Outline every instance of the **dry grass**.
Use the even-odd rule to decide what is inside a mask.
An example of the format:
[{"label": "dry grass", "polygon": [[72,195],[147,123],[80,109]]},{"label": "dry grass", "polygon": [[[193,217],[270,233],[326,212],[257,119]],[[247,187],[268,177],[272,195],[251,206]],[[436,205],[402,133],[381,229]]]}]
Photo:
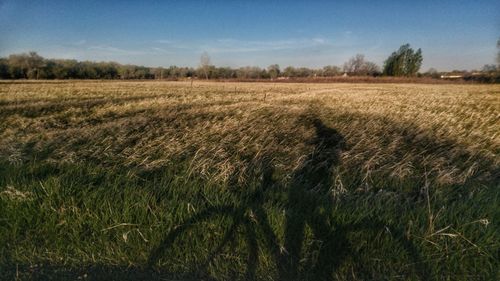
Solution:
[{"label": "dry grass", "polygon": [[[59,83],[41,82],[0,82],[0,214],[0,237],[1,265],[42,263],[52,265],[95,264],[132,267],[145,265],[150,252],[164,239],[164,232],[176,233],[179,226],[200,210],[208,210],[220,202],[242,207],[242,221],[257,225],[269,223],[269,229],[234,246],[217,256],[203,274],[220,279],[235,279],[233,274],[260,279],[283,278],[283,263],[273,263],[272,245],[258,237],[274,232],[281,262],[295,240],[288,228],[295,207],[306,227],[297,233],[304,252],[297,252],[296,277],[314,280],[317,273],[334,264],[333,279],[442,279],[486,279],[494,275],[499,262],[498,190],[500,179],[500,86],[492,85],[224,83],[186,82],[109,82],[68,81]],[[224,217],[200,223],[205,228],[180,238],[181,242],[172,246],[171,258],[157,261],[158,268],[169,267],[169,273],[190,272],[194,260],[209,253],[209,248],[222,238],[230,220]],[[259,182],[266,188],[265,166],[271,168],[272,185],[278,194],[269,195],[270,202],[248,204],[248,197],[238,197]],[[353,246],[344,252],[343,261],[334,254],[321,258],[330,236]],[[422,253],[419,261],[408,260],[411,254],[399,251],[391,237],[397,241],[408,239]],[[259,246],[257,265],[244,264],[246,249]],[[320,136],[321,131],[336,135],[335,145]],[[392,226],[401,230],[405,238],[397,238]],[[321,232],[326,220],[333,230]],[[361,224],[370,231],[350,230]],[[430,269],[412,270],[424,264]],[[294,190],[299,185],[311,188]],[[299,199],[308,197],[307,205]]]},{"label": "dry grass", "polygon": [[348,148],[342,152],[342,163],[347,170],[359,169],[363,176],[360,186],[370,188],[377,184],[371,181],[372,175],[379,174],[397,179],[423,175],[422,170],[443,184],[462,183],[473,177],[489,171],[499,164],[500,138],[500,87],[496,86],[335,84],[331,85],[297,84],[198,83],[192,88],[183,83],[165,83],[70,82],[56,85],[22,83],[2,84],[0,92],[1,114],[0,155],[13,163],[27,161],[35,155],[43,152],[48,156],[44,161],[67,162],[96,161],[104,165],[120,165],[148,170],[155,170],[173,164],[180,159],[189,159],[191,172],[201,174],[208,179],[225,181],[237,171],[242,180],[254,160],[264,156],[272,157],[274,165],[287,174],[291,174],[308,152],[307,141],[315,132],[300,120],[309,115],[316,115],[345,138]]}]

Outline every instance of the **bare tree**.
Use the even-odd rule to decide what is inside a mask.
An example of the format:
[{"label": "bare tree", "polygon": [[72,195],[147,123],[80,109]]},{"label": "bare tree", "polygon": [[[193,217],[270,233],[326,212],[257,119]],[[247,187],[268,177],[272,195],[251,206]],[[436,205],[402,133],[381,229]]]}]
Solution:
[{"label": "bare tree", "polygon": [[343,71],[350,74],[361,75],[374,75],[380,72],[379,68],[375,63],[368,61],[365,60],[365,56],[362,54],[357,54],[357,55],[351,58],[345,63],[343,67]]},{"label": "bare tree", "polygon": [[364,55],[360,54],[355,55],[357,56],[351,58],[344,64],[343,68],[344,72],[351,73],[358,73],[362,70],[364,63],[365,65],[365,60]]},{"label": "bare tree", "polygon": [[204,74],[206,79],[208,80],[208,72],[211,62],[210,57],[207,52],[205,52],[201,55],[200,60],[200,67],[202,70]]},{"label": "bare tree", "polygon": [[498,53],[497,54],[497,63],[499,70],[500,68],[500,39],[498,39],[497,44]]},{"label": "bare tree", "polygon": [[44,59],[35,52],[29,52],[28,54],[24,53],[20,54],[14,54],[9,56],[8,60],[11,67],[12,75],[16,78],[38,79],[41,68],[44,66]]}]

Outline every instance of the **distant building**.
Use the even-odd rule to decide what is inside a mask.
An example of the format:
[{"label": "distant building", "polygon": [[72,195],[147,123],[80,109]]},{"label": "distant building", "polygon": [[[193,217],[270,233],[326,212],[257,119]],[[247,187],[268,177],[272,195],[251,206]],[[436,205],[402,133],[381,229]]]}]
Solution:
[{"label": "distant building", "polygon": [[461,75],[441,75],[440,78],[443,79],[458,79],[464,77]]}]

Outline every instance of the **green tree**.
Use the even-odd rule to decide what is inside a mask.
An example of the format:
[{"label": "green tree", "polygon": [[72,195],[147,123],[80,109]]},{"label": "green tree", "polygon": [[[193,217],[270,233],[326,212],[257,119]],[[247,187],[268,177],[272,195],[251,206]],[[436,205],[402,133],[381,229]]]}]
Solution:
[{"label": "green tree", "polygon": [[288,77],[295,77],[296,75],[296,69],[294,67],[290,66],[286,67],[283,71],[283,76]]},{"label": "green tree", "polygon": [[56,66],[56,62],[53,60],[45,60],[45,62],[42,68],[41,67],[37,73],[37,79],[54,79],[55,77],[54,73],[54,69]]},{"label": "green tree", "polygon": [[0,58],[0,79],[7,79],[11,78],[9,71],[9,65],[7,60],[3,58]]},{"label": "green tree", "polygon": [[280,74],[280,68],[278,64],[272,64],[274,65],[270,65],[267,69],[269,75],[271,79],[276,79]]},{"label": "green tree", "polygon": [[339,75],[341,71],[340,67],[336,66],[332,66],[330,65],[323,67],[323,68],[321,72],[322,76],[327,77],[335,76]]},{"label": "green tree", "polygon": [[405,44],[400,47],[397,51],[392,53],[384,63],[384,69],[383,74],[390,76],[412,76],[416,75],[422,64],[423,58],[421,48],[415,51],[411,48],[409,44]]}]

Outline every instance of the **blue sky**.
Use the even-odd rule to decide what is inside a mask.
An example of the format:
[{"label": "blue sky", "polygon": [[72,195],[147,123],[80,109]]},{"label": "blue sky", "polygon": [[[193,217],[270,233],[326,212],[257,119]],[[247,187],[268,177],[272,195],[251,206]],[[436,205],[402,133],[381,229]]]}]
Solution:
[{"label": "blue sky", "polygon": [[48,1],[0,0],[0,56],[33,50],[46,57],[55,58],[74,58],[80,60],[113,61],[151,66],[185,65],[197,66],[201,53],[207,51],[216,66],[240,66],[251,65],[264,67],[276,63],[283,67],[288,65],[312,67],[343,64],[348,58],[358,53],[364,53],[367,59],[381,65],[387,56],[402,44],[409,43],[416,48],[422,48],[424,56],[423,70],[433,67],[441,70],[481,68],[485,64],[495,63],[497,41],[500,37],[500,1],[298,1],[83,1]]}]

